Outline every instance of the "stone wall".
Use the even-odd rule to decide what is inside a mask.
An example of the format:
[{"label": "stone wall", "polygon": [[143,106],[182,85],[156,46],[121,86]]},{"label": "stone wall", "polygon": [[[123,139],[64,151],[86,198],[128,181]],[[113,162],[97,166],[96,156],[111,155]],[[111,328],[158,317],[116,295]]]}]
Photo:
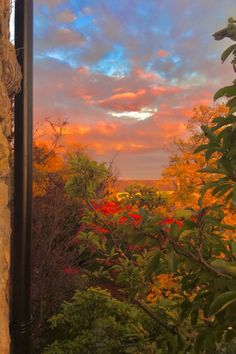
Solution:
[{"label": "stone wall", "polygon": [[9,209],[11,191],[10,186],[10,165],[9,161],[10,149],[9,139],[12,131],[12,105],[11,100],[15,93],[19,92],[21,75],[16,59],[14,46],[9,42],[9,36],[10,0],[0,0],[0,354],[9,354],[9,277],[10,255],[10,237],[11,233],[10,212],[10,207]]}]

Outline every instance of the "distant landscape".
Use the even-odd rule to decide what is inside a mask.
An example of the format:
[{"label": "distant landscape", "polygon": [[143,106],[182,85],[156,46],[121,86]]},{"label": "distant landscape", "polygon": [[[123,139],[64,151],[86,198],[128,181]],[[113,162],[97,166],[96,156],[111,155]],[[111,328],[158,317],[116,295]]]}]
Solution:
[{"label": "distant landscape", "polygon": [[144,185],[151,187],[157,187],[158,181],[159,180],[154,180],[130,179],[118,179],[116,183],[115,184],[115,190],[116,188],[117,192],[121,192],[125,190],[125,189],[131,185],[135,184]]}]

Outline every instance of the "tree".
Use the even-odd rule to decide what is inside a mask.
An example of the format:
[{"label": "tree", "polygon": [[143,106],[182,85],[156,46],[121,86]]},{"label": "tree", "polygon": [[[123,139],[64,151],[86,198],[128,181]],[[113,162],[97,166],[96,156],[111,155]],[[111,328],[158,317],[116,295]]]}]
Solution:
[{"label": "tree", "polygon": [[11,152],[10,143],[12,120],[12,108],[11,101],[15,94],[19,91],[21,76],[19,67],[17,63],[14,46],[9,42],[9,21],[11,8],[9,0],[5,0],[0,2],[0,85],[0,105],[1,109],[0,114],[0,191],[0,254],[0,297],[0,353],[7,354],[9,351],[9,278],[10,237],[11,233],[10,218],[10,209],[9,207],[11,199],[10,174],[10,165],[9,160]]},{"label": "tree", "polygon": [[211,177],[209,173],[201,173],[200,171],[205,165],[205,161],[204,157],[201,153],[193,154],[198,145],[206,143],[207,139],[201,129],[201,124],[207,124],[210,126],[214,125],[213,121],[218,115],[226,116],[228,110],[225,105],[219,105],[215,107],[200,106],[194,109],[193,114],[187,124],[187,128],[190,134],[188,138],[184,140],[182,139],[175,140],[176,152],[171,155],[169,164],[162,173],[162,179],[158,182],[161,184],[167,184],[174,190],[171,196],[172,204],[175,208],[196,207],[197,205],[201,187]]}]

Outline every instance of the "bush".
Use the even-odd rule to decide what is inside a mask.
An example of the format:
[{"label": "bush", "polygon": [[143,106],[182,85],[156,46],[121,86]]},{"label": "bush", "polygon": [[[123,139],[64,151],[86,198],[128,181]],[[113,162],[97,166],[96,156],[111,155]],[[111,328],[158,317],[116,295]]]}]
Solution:
[{"label": "bush", "polygon": [[65,302],[62,306],[62,311],[58,314],[50,319],[51,327],[53,330],[53,342],[45,349],[44,354],[69,354],[86,353],[108,354],[117,353],[115,354],[134,353],[157,353],[157,348],[155,343],[151,338],[147,326],[150,321],[141,311],[134,306],[120,301],[113,298],[107,291],[96,288],[90,288],[85,291],[77,291],[70,302]]}]

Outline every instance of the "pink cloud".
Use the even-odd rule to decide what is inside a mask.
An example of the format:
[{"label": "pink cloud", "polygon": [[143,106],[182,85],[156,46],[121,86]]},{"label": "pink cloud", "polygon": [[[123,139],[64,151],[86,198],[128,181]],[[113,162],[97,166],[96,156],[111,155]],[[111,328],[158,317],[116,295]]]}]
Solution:
[{"label": "pink cloud", "polygon": [[144,103],[140,100],[146,95],[146,89],[140,89],[136,91],[133,91],[135,92],[129,91],[125,92],[116,94],[111,96],[106,99],[98,101],[98,104],[100,107],[114,110],[119,111],[127,111],[141,109]]},{"label": "pink cloud", "polygon": [[59,28],[55,33],[53,37],[54,44],[57,46],[57,45],[61,45],[66,46],[71,45],[80,46],[83,42],[84,44],[84,38],[82,34],[78,32],[76,32],[68,28]]},{"label": "pink cloud", "polygon": [[57,15],[57,19],[59,22],[68,23],[69,23],[75,20],[76,19],[76,15],[71,11],[70,10],[66,10],[62,12],[61,12]]},{"label": "pink cloud", "polygon": [[163,82],[164,81],[162,77],[156,73],[148,71],[142,70],[141,68],[137,68],[133,70],[136,77],[142,80],[145,80],[155,82],[157,79],[159,82]]}]

